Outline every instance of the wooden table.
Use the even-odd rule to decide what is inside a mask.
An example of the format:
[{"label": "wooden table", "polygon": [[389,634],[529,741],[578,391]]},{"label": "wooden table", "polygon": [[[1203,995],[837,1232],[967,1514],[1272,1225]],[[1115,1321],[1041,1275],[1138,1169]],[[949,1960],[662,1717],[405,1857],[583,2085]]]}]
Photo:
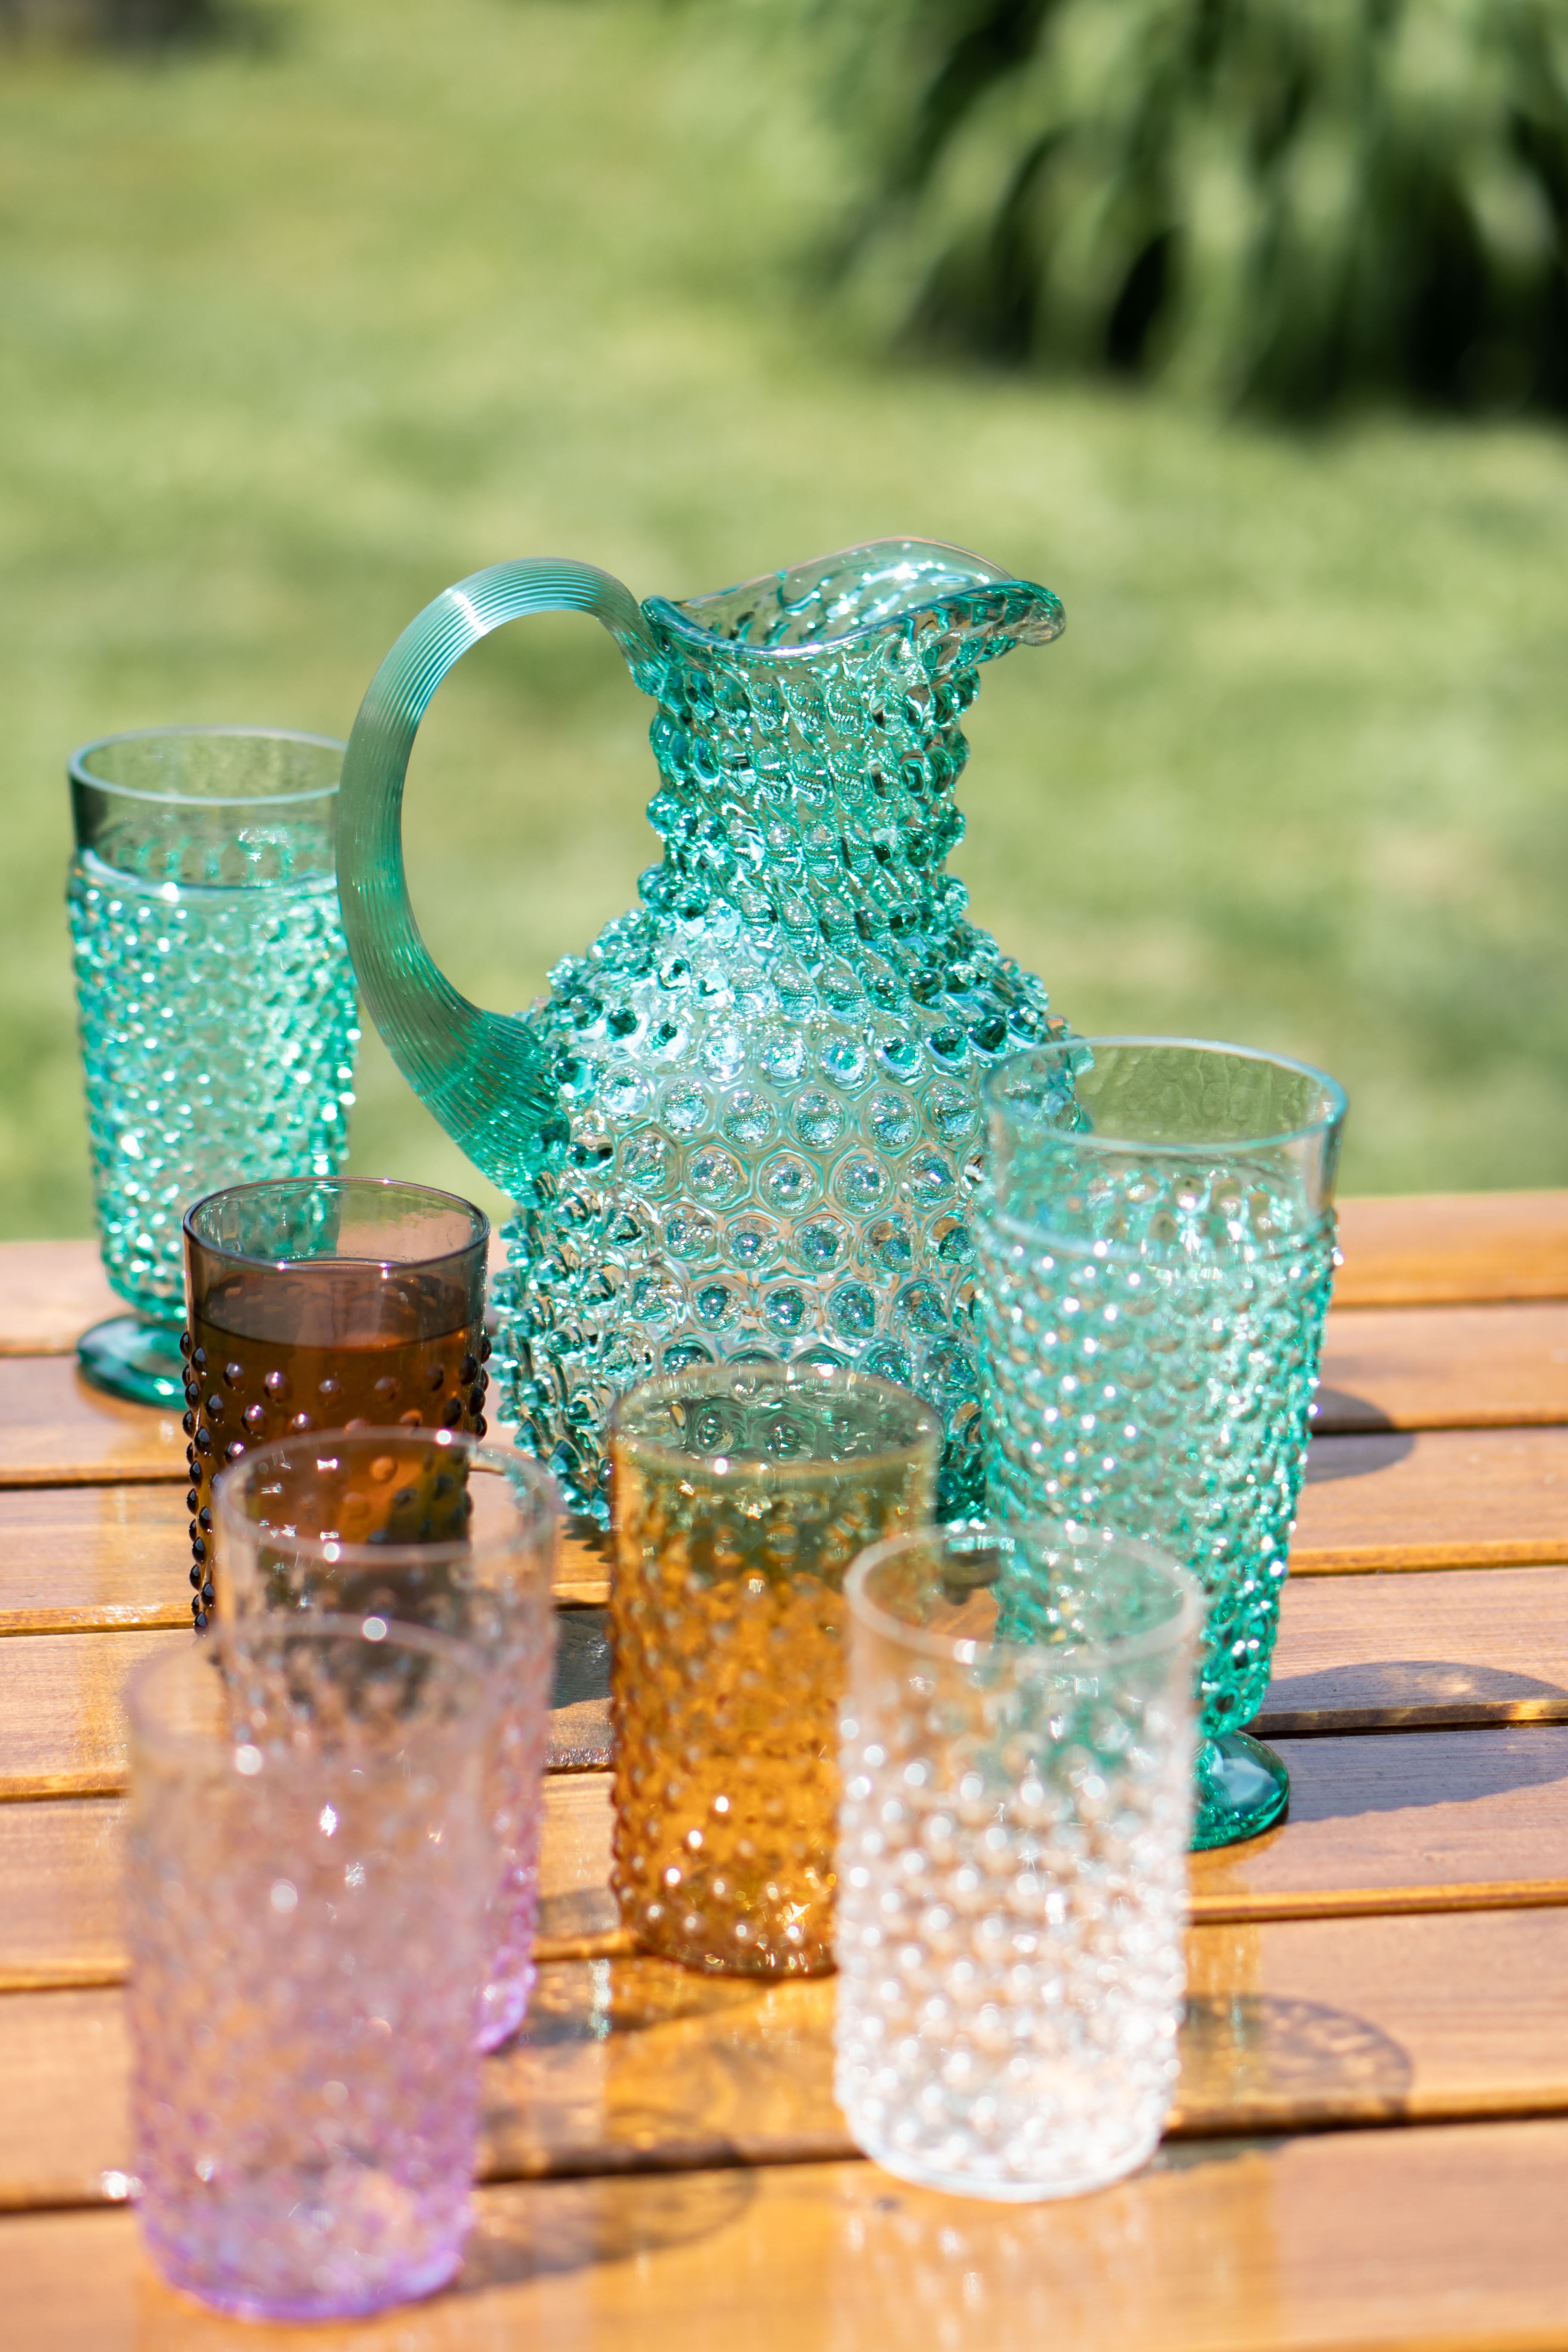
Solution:
[{"label": "wooden table", "polygon": [[1310,1472],[1262,1728],[1289,1759],[1294,1794],[1287,1823],[1249,1845],[1194,1859],[1189,2006],[1177,2112],[1155,2163],[1116,2189],[1057,2207],[994,2208],[909,2189],[855,2156],[829,2093],[832,1985],[699,1979],[628,1955],[605,1885],[609,1812],[599,1627],[604,1561],[569,1546],[559,1586],[573,1674],[552,1742],[540,1989],[524,2034],[487,2064],[480,2217],[460,2290],[369,2324],[304,2331],[227,2323],[170,2294],[142,2263],[127,2200],[126,2055],[115,1884],[125,1761],[116,1694],[126,1667],[161,1643],[186,1639],[184,1441],[174,1417],[117,1405],[79,1382],[68,1349],[107,1298],[88,1244],[20,1244],[0,1251],[0,2341],[23,2352],[195,2352],[298,2344],[376,2352],[503,2352],[503,2347],[700,2352],[738,2338],[748,2352],[1301,2352],[1304,2347],[1568,2347],[1568,1193],[1351,1202]]}]

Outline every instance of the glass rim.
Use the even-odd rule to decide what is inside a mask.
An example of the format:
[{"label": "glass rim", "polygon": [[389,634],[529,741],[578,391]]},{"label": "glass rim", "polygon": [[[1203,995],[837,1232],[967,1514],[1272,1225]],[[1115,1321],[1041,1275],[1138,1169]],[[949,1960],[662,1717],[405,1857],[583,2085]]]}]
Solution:
[{"label": "glass rim", "polygon": [[[1144,1539],[1115,1536],[1075,1543],[1068,1533],[1071,1522],[1047,1520],[1005,1521],[993,1519],[958,1528],[934,1525],[884,1537],[860,1553],[845,1576],[844,1591],[850,1616],[886,1639],[895,1641],[929,1658],[968,1667],[988,1655],[1037,1663],[1042,1670],[1109,1671],[1174,1649],[1183,1640],[1201,1638],[1206,1612],[1204,1595],[1190,1573],[1168,1552]],[[973,1539],[977,1549],[986,1538],[1041,1537],[1046,1550],[1127,1555],[1158,1570],[1182,1603],[1170,1622],[1140,1633],[1064,1645],[943,1635],[905,1622],[867,1594],[866,1586],[878,1569],[897,1555],[923,1549],[959,1558],[965,1537]]]},{"label": "glass rim", "polygon": [[1001,1111],[1005,1108],[1005,1087],[1010,1072],[1051,1062],[1060,1063],[1077,1048],[1158,1048],[1190,1056],[1211,1055],[1264,1063],[1310,1079],[1323,1091],[1326,1106],[1318,1117],[1284,1129],[1257,1135],[1228,1138],[1206,1146],[1203,1141],[1163,1142],[1095,1132],[1062,1134],[1058,1139],[1065,1146],[1086,1152],[1121,1153],[1133,1151],[1163,1157],[1188,1156],[1209,1148],[1237,1153],[1279,1149],[1329,1134],[1344,1120],[1350,1097],[1342,1083],[1314,1065],[1293,1055],[1212,1039],[1139,1034],[1114,1034],[1076,1036],[1026,1049],[1009,1055],[984,1076],[982,1092],[988,1106]]},{"label": "glass rim", "polygon": [[[221,1187],[190,1205],[181,1218],[182,1229],[193,1244],[230,1265],[279,1270],[310,1265],[375,1265],[389,1269],[440,1267],[457,1263],[477,1249],[487,1252],[492,1228],[487,1213],[461,1196],[408,1180],[392,1178],[289,1176],[268,1178]],[[479,1226],[465,1244],[421,1256],[400,1258],[353,1255],[264,1256],[232,1248],[197,1230],[193,1221],[216,1202],[237,1196],[253,1196],[289,1187],[365,1192],[405,1192],[447,1209],[460,1209]]]},{"label": "glass rim", "polygon": [[[914,1456],[925,1444],[940,1449],[943,1427],[933,1408],[912,1391],[853,1366],[789,1362],[745,1363],[730,1359],[686,1367],[630,1388],[614,1402],[607,1423],[611,1447],[623,1446],[639,1460],[668,1469],[699,1470],[720,1486],[760,1475],[792,1484],[806,1484],[826,1475],[872,1474]],[[839,1459],[781,1460],[766,1454],[739,1454],[710,1457],[628,1433],[625,1419],[634,1402],[700,1391],[701,1374],[718,1381],[727,1371],[785,1375],[795,1370],[816,1376],[818,1386],[830,1393],[854,1386],[858,1393],[871,1392],[879,1403],[910,1412],[921,1426],[906,1443],[881,1446],[875,1452]]]},{"label": "glass rim", "polygon": [[340,781],[296,792],[224,795],[152,791],[118,782],[97,774],[85,765],[90,755],[116,744],[187,738],[233,739],[281,741],[346,752],[346,741],[305,730],[234,723],[205,725],[198,722],[120,730],[93,739],[68,754],[67,768],[68,781],[139,803],[204,809],[279,807],[336,797]]},{"label": "glass rim", "polygon": [[[306,1611],[296,1612],[258,1612],[216,1627],[199,1637],[142,1660],[127,1675],[121,1693],[132,1746],[174,1758],[220,1755],[227,1741],[207,1731],[177,1729],[157,1720],[151,1710],[154,1685],[205,1655],[216,1660],[260,1642],[304,1639],[323,1648],[330,1643],[355,1641],[375,1648],[420,1652],[471,1683],[474,1688],[455,1720],[482,1734],[492,1706],[492,1676],[479,1650],[458,1636],[372,1612],[363,1614]],[[423,1736],[440,1735],[444,1727],[431,1723],[419,1727]]]},{"label": "glass rim", "polygon": [[[267,1539],[268,1532],[230,1501],[270,1461],[302,1444],[321,1447],[388,1441],[431,1443],[462,1454],[485,1471],[501,1476],[515,1496],[521,1489],[527,1498],[527,1508],[552,1539],[561,1517],[559,1490],[549,1471],[517,1449],[504,1450],[461,1431],[390,1427],[298,1433],[250,1450],[225,1468],[213,1482],[215,1524]],[[474,1538],[395,1544],[344,1543],[336,1538],[274,1532],[269,1539],[312,1564],[353,1570],[411,1566],[447,1567],[475,1556]],[[536,1564],[545,1583],[552,1583],[552,1560],[547,1555]]]},{"label": "glass rim", "polygon": [[[951,598],[1014,584],[1036,585],[955,542],[895,535],[849,543],[821,558],[811,558],[740,581],[728,587],[685,599],[654,596],[647,600],[662,630],[685,637],[693,645],[756,662],[801,662],[888,630],[890,623],[941,605]],[[691,608],[720,603],[754,586],[760,592],[789,579],[792,573],[823,570],[845,558],[898,547],[921,548],[960,558],[977,575],[966,587],[943,589],[905,613],[866,621],[833,636],[815,636],[802,644],[776,646],[751,645],[722,636],[690,618]]]}]

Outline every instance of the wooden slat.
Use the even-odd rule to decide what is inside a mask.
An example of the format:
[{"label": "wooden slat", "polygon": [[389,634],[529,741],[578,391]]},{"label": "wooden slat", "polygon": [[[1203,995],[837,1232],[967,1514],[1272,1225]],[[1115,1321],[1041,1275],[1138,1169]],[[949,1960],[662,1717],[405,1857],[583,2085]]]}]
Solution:
[{"label": "wooden slat", "polygon": [[[1273,1679],[1256,1727],[1264,1735],[1568,1719],[1568,1567],[1291,1580],[1284,1592]],[[118,1792],[125,1786],[126,1753],[119,1693],[125,1675],[143,1656],[190,1637],[180,1632],[75,1632],[0,1641],[0,1799]],[[552,1710],[550,1759],[553,1769],[602,1769],[609,1760],[607,1628],[600,1610],[570,1610],[563,1621],[556,1686],[563,1703]]]},{"label": "wooden slat", "polygon": [[1352,1570],[1520,1564],[1568,1560],[1568,1428],[1447,1431],[1317,1437],[1312,1443],[1291,1553],[1292,1575]]},{"label": "wooden slat", "polygon": [[[1189,1935],[1190,1989],[1172,2136],[1568,2112],[1568,1909],[1198,1927]],[[820,2159],[856,2153],[833,2095],[833,1979],[773,1984],[693,1974],[659,1960],[639,1958],[544,1964],[522,2035],[485,2064],[482,2177],[491,2179]],[[112,2201],[131,2167],[124,1993],[108,1988],[0,1997],[0,2210]]]},{"label": "wooden slat", "polygon": [[128,1310],[104,1279],[97,1244],[84,1241],[14,1242],[0,1246],[0,1355],[71,1354],[82,1332],[93,1323]]},{"label": "wooden slat", "polygon": [[[1551,1191],[1348,1198],[1338,1204],[1342,1260],[1335,1284],[1341,1305],[1405,1305],[1568,1297],[1568,1191]],[[97,1242],[83,1239],[0,1244],[0,1354],[70,1352],[86,1326],[122,1308],[104,1278]],[[505,1244],[496,1235],[489,1250],[492,1273],[505,1265]]]},{"label": "wooden slat", "polygon": [[1456,1912],[1196,1927],[1188,1933],[1189,1986],[1175,2126],[1187,2133],[1568,2111],[1568,1908]]},{"label": "wooden slat", "polygon": [[83,1381],[68,1357],[0,1357],[0,1487],[165,1480],[184,1484],[188,1477],[184,1436],[176,1415],[120,1402]]},{"label": "wooden slat", "polygon": [[[123,1979],[125,1962],[120,1905],[120,1849],[125,1807],[122,1798],[76,1798],[0,1804],[0,1992],[114,1983]],[[542,1959],[583,1957],[629,1949],[608,1886],[610,1818],[607,1773],[553,1774],[546,1780],[538,1953]]]},{"label": "wooden slat", "polygon": [[0,1990],[119,1982],[125,1968],[120,1903],[120,1850],[124,1802],[111,1799],[63,1800],[0,1805]]},{"label": "wooden slat", "polygon": [[[0,1801],[58,1796],[120,1794],[129,1783],[126,1731],[121,1696],[125,1677],[143,1658],[195,1638],[185,1630],[84,1632],[33,1634],[0,1642]],[[607,1693],[608,1654],[601,1612],[572,1610],[561,1626],[557,1679],[568,1700],[550,1712],[548,1762],[552,1770],[601,1769],[610,1761]]]},{"label": "wooden slat", "polygon": [[[1402,1433],[1314,1440],[1292,1555],[1293,1575],[1375,1568],[1417,1568],[1568,1559],[1568,1429],[1529,1431]],[[0,1488],[0,1633],[185,1624],[189,1614],[184,1494],[176,1486]],[[608,1564],[603,1547],[567,1538],[561,1545],[555,1587],[559,1601],[602,1603],[608,1598]]]},{"label": "wooden slat", "polygon": [[[1194,1916],[1205,1922],[1568,1904],[1568,1726],[1534,1726],[1281,1739],[1278,1744],[1292,1773],[1290,1818],[1247,1844],[1193,1858]],[[0,1805],[0,1990],[114,1981],[121,1972],[111,1847],[117,1801],[97,1799]],[[547,1785],[542,1957],[599,1957],[628,1949],[607,1886],[610,1822],[608,1773],[553,1774]]]},{"label": "wooden slat", "polygon": [[[1337,1311],[1329,1318],[1318,1425],[1324,1433],[1384,1428],[1533,1426],[1568,1422],[1568,1306],[1539,1305]],[[0,1358],[0,1486],[185,1479],[184,1439],[175,1416],[111,1400],[81,1380],[68,1358]]]},{"label": "wooden slat", "polygon": [[0,1489],[0,1633],[190,1625],[188,1516],[183,1489],[151,1485],[122,1486]]},{"label": "wooden slat", "polygon": [[1568,1298],[1568,1191],[1397,1196],[1345,1200],[1340,1205],[1340,1241],[1344,1262],[1337,1276],[1334,1298],[1343,1307]]},{"label": "wooden slat", "polygon": [[1541,1725],[1281,1739],[1275,1742],[1291,1774],[1289,1820],[1258,1839],[1192,1858],[1193,1910],[1197,1920],[1296,1917],[1568,1902],[1568,1726]]},{"label": "wooden slat", "polygon": [[1331,1310],[1328,1319],[1316,1426],[1325,1433],[1385,1428],[1400,1429],[1534,1426],[1568,1423],[1568,1304],[1537,1304]]},{"label": "wooden slat", "polygon": [[[1026,2208],[963,2201],[904,2186],[869,2164],[804,2165],[508,2186],[482,2190],[461,2288],[416,2309],[310,2331],[312,2352],[465,2352],[550,2345],[582,2352],[687,2352],[739,2339],[752,2352],[884,2352],[890,2342],[1030,2352],[1046,2344],[1099,2352],[1538,2352],[1564,2344],[1568,2252],[1560,2217],[1568,2189],[1568,2123],[1538,2121],[1308,2136],[1276,2144],[1208,2141],[1169,2148],[1141,2174],[1093,2196]],[[139,2252],[133,2215],[121,2211],[16,2216],[0,2224],[0,2271],[16,2341],[41,2352],[293,2352],[299,2330],[211,2315],[160,2285]]]},{"label": "wooden slat", "polygon": [[1568,1567],[1310,1578],[1285,1586],[1271,1685],[1255,1728],[1268,1738],[1282,1734],[1424,1726],[1568,1720]]},{"label": "wooden slat", "polygon": [[147,1656],[194,1639],[189,1631],[121,1631],[106,1633],[76,1633],[34,1635],[0,1642],[0,1800],[115,1794],[126,1787],[128,1767],[125,1722],[120,1695],[125,1676]]},{"label": "wooden slat", "polygon": [[[189,1551],[184,1489],[153,1486],[0,1488],[0,1634],[190,1624]],[[573,1604],[607,1600],[607,1568],[602,1549],[566,1538],[561,1544],[553,1589],[558,1601]]]}]

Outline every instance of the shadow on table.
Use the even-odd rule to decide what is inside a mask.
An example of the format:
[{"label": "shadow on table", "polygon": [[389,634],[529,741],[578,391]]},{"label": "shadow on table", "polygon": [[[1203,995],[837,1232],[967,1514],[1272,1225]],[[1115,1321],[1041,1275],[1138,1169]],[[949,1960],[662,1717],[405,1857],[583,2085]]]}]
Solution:
[{"label": "shadow on table", "polygon": [[[1307,1485],[1331,1483],[1373,1474],[1390,1467],[1409,1456],[1415,1446],[1415,1433],[1389,1429],[1373,1431],[1363,1424],[1342,1433],[1332,1429],[1314,1433],[1338,1440],[1331,1448],[1314,1444],[1309,1446],[1305,1475]],[[1344,1402],[1362,1410],[1360,1400],[1343,1399]]]},{"label": "shadow on table", "polygon": [[[1293,1824],[1431,1807],[1467,1804],[1531,1788],[1543,1788],[1568,1779],[1568,1738],[1560,1727],[1524,1721],[1442,1730],[1429,1726],[1416,1730],[1380,1729],[1373,1733],[1350,1731],[1337,1741],[1321,1733],[1296,1741],[1290,1757],[1291,1784],[1289,1821]],[[1336,1745],[1340,1752],[1331,1764],[1324,1752]],[[1431,1671],[1411,1662],[1412,1671]]]},{"label": "shadow on table", "polygon": [[747,2169],[622,2175],[618,2179],[529,2185],[527,2191],[491,2189],[477,2199],[477,2227],[469,2242],[461,2284],[464,2294],[634,2260],[640,2255],[700,2241],[733,2223],[752,2201],[756,2188]]},{"label": "shadow on table", "polygon": [[1300,2129],[1308,2122],[1389,2119],[1404,2113],[1414,2070],[1405,2050],[1380,2028],[1352,2012],[1320,2002],[1238,1990],[1189,1994],[1180,2036],[1181,2069],[1175,2112],[1176,2127],[1191,2134],[1274,2126]]},{"label": "shadow on table", "polygon": [[1457,1661],[1376,1660],[1332,1666],[1275,1680],[1270,1685],[1258,1721],[1264,1736],[1288,1736],[1293,1730],[1331,1732],[1371,1726],[1397,1728],[1403,1724],[1429,1726],[1568,1720],[1568,1691],[1552,1682],[1508,1670]]}]

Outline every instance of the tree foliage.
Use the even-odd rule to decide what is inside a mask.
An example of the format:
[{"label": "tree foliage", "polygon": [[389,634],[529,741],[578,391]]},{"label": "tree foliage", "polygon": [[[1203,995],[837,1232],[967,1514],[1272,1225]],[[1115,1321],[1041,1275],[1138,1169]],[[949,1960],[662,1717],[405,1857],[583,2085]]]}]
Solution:
[{"label": "tree foliage", "polygon": [[1016,363],[1168,374],[1226,399],[1304,415],[1368,394],[1451,406],[1568,406],[1568,0],[832,0],[858,129],[874,149],[870,192],[847,229],[840,259],[898,298],[908,331]]}]

